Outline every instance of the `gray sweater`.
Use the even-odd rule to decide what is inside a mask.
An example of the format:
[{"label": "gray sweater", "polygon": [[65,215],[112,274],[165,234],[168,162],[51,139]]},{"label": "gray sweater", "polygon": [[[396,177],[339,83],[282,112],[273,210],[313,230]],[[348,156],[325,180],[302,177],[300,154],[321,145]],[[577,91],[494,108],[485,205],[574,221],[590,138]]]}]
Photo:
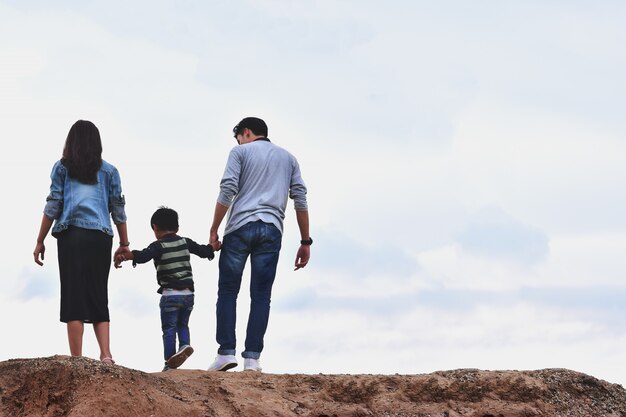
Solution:
[{"label": "gray sweater", "polygon": [[230,208],[224,235],[234,231],[247,223],[259,220],[274,224],[282,233],[288,197],[293,199],[295,210],[308,210],[306,196],[307,190],[301,176],[299,165],[295,157],[284,149],[264,139],[260,139],[247,144],[235,146],[230,152],[224,174],[220,184],[219,203]]}]

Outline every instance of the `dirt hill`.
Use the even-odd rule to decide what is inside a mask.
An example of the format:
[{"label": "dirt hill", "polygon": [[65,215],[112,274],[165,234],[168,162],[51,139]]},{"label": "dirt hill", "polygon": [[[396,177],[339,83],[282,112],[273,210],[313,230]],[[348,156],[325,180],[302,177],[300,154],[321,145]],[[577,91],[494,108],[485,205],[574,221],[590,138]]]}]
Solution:
[{"label": "dirt hill", "polygon": [[54,356],[49,358],[17,359],[0,362],[0,416],[5,417],[80,417],[116,416],[125,417],[168,417],[172,416],[209,417],[245,416],[250,417],[281,416],[332,417],[380,416],[389,417],[446,417],[469,416],[477,417],[586,416],[626,417],[626,392],[621,385],[611,384],[581,373],[563,369],[550,369],[534,371],[488,371],[464,369],[416,375],[333,375],[275,374],[243,372],[211,373],[199,370],[179,370],[162,373],[147,373],[115,365],[107,365],[91,359]]}]

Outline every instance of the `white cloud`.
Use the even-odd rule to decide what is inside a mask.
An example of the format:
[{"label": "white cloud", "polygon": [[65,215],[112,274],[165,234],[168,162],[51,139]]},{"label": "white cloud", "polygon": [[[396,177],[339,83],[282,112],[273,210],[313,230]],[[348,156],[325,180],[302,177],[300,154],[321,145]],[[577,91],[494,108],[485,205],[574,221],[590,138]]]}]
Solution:
[{"label": "white cloud", "polygon": [[465,229],[459,234],[459,241],[463,249],[477,255],[490,258],[510,260],[519,262],[523,264],[535,264],[544,260],[548,254],[548,239],[545,233],[530,226],[519,223],[498,207],[486,207],[478,212],[469,222]]},{"label": "white cloud", "polygon": [[326,232],[317,236],[315,243],[319,242],[319,248],[315,248],[318,256],[326,261],[319,267],[320,271],[334,271],[343,275],[351,275],[360,280],[372,275],[391,274],[400,279],[405,279],[412,276],[418,269],[416,261],[400,246],[393,246],[389,244],[381,244],[360,242],[339,233]]},{"label": "white cloud", "polygon": [[[616,334],[583,316],[573,316],[548,307],[539,307],[524,303],[517,302],[509,305],[479,305],[462,314],[436,309],[425,309],[417,305],[409,312],[389,320],[382,316],[372,316],[332,310],[324,312],[274,313],[269,332],[271,347],[264,356],[264,364],[280,372],[327,373],[398,373],[407,374],[432,372],[437,370],[473,367],[487,369],[539,369],[547,367],[584,368],[587,372],[610,381],[619,380],[625,369],[619,365],[620,350],[624,344],[623,335]],[[608,361],[593,360],[594,344],[605,353]],[[288,364],[281,360],[289,352],[298,352],[298,361]],[[585,358],[585,364],[580,363],[581,355]]]},{"label": "white cloud", "polygon": [[25,268],[16,283],[21,283],[21,288],[17,288],[16,294],[18,298],[24,301],[27,301],[34,298],[54,299],[58,296],[60,283],[57,276],[54,272],[38,270],[36,271],[30,271]]},{"label": "white cloud", "polygon": [[505,290],[518,289],[523,287],[544,288],[572,287],[577,288],[586,287],[590,288],[611,286],[622,287],[624,262],[619,254],[626,248],[626,242],[623,235],[608,235],[588,236],[556,237],[550,240],[548,258],[542,263],[535,265],[525,265],[505,259],[478,257],[474,256],[458,245],[451,245],[421,253],[418,258],[423,275],[434,285],[441,285],[445,288],[487,290]]},{"label": "white cloud", "polygon": [[459,191],[468,207],[479,208],[487,202],[501,207],[519,220],[551,233],[566,232],[596,232],[625,227],[621,213],[624,203],[615,192],[626,173],[622,155],[626,154],[625,143],[615,135],[605,133],[602,127],[594,128],[577,120],[567,120],[555,115],[549,117],[533,109],[520,107],[510,108],[495,102],[480,102],[463,115],[454,142],[452,163],[456,168],[462,181]]},{"label": "white cloud", "polygon": [[626,233],[603,233],[601,234],[591,234],[564,236],[557,236],[550,241],[550,261],[538,268],[538,273],[545,278],[544,282],[546,286],[552,286],[565,285],[575,287],[604,287],[609,286],[624,287],[624,271],[626,267],[626,262],[622,255],[626,249]]}]

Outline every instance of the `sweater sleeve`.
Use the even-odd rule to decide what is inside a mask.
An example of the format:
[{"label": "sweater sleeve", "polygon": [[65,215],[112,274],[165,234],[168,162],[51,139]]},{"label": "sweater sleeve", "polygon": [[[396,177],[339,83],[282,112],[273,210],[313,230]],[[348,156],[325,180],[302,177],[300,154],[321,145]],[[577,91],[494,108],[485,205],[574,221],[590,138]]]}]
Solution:
[{"label": "sweater sleeve", "polygon": [[290,198],[294,200],[294,206],[295,210],[299,211],[303,211],[308,210],[307,197],[306,199],[307,190],[306,186],[302,178],[298,162],[294,157],[293,164],[293,168],[290,185],[289,194]]},{"label": "sweater sleeve", "polygon": [[241,158],[238,151],[238,147],[232,149],[229,155],[222,179],[220,183],[220,192],[217,201],[221,204],[227,207],[231,206],[233,200],[239,191],[239,180],[241,172]]},{"label": "sweater sleeve", "polygon": [[133,256],[133,268],[138,264],[142,264],[154,259],[158,261],[161,256],[161,247],[157,242],[153,242],[146,248],[140,251],[136,250],[132,250]]},{"label": "sweater sleeve", "polygon": [[207,258],[210,260],[214,260],[214,248],[210,245],[201,245],[189,238],[185,238],[188,246],[189,252],[194,254],[202,258]]}]

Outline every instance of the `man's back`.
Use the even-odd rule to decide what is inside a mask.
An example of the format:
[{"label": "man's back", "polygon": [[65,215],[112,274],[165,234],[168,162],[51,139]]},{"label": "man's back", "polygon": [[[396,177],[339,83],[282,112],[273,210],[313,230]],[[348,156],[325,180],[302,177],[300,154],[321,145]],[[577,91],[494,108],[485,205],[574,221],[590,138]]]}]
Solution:
[{"label": "man's back", "polygon": [[224,236],[249,222],[259,220],[274,224],[282,233],[288,197],[294,198],[295,209],[306,209],[306,187],[302,179],[297,159],[287,151],[265,139],[259,139],[247,144],[238,146],[231,150],[225,171],[220,186],[220,194],[217,201],[231,207],[228,222],[225,229]]}]

